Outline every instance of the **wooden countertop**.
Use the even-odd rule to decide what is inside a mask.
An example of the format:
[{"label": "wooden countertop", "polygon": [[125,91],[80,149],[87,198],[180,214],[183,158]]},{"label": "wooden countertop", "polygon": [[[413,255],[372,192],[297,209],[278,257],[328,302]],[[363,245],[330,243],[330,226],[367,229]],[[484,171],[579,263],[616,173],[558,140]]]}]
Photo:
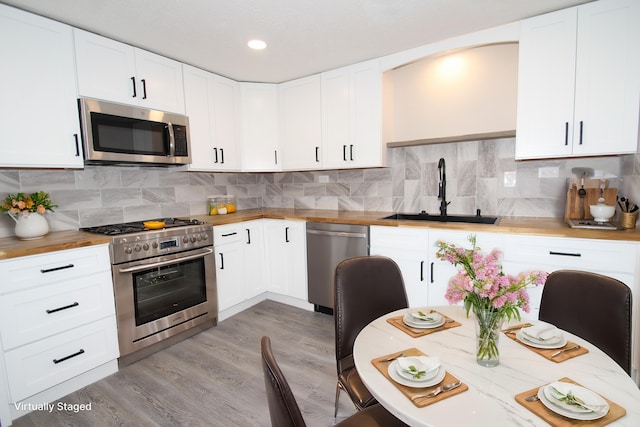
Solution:
[{"label": "wooden countertop", "polygon": [[[515,217],[500,217],[497,225],[407,221],[397,220],[380,220],[394,212],[372,212],[299,209],[262,208],[237,211],[232,214],[212,216],[204,215],[190,217],[214,226],[264,218],[298,220],[317,222],[340,223],[364,225],[376,225],[456,230],[546,236],[612,240],[640,242],[640,229],[635,229],[614,231],[570,228],[562,219]],[[107,243],[111,241],[111,237],[78,231],[68,230],[67,231],[51,232],[42,239],[27,241],[23,241],[13,237],[0,238],[0,260]]]}]

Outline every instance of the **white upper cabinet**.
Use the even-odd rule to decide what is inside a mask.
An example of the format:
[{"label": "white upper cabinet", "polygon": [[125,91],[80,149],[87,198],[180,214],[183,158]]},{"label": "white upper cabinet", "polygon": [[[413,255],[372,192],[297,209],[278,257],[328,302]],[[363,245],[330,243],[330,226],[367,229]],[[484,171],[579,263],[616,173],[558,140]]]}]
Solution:
[{"label": "white upper cabinet", "polygon": [[320,74],[283,83],[278,86],[280,128],[280,138],[282,149],[282,170],[310,170],[322,168],[321,101],[321,89]]},{"label": "white upper cabinet", "polygon": [[74,29],[79,96],[101,99],[126,104],[183,114],[185,114],[182,66],[179,62],[85,31]]},{"label": "white upper cabinet", "polygon": [[516,159],[562,157],[630,153],[637,151],[640,104],[640,3],[636,0],[602,0],[577,7],[543,15],[522,21],[520,42],[516,152]]},{"label": "white upper cabinet", "polygon": [[189,118],[192,162],[189,166],[189,170],[200,171],[236,171],[240,169],[239,144],[239,86],[237,82],[187,65],[183,65],[185,101],[186,114]]},{"label": "white upper cabinet", "polygon": [[83,160],[79,137],[80,132],[77,106],[72,27],[0,4],[0,50],[3,56],[0,90],[2,97],[0,104],[0,125],[3,130],[3,136],[0,140],[0,167],[83,168]]},{"label": "white upper cabinet", "polygon": [[242,119],[242,156],[242,170],[258,172],[277,171],[281,170],[281,162],[278,137],[278,85],[263,83],[240,83]]},{"label": "white upper cabinet", "polygon": [[322,159],[324,168],[355,168],[384,166],[386,159],[386,150],[382,142],[382,76],[380,60],[377,59],[330,71],[321,74],[322,102],[322,132],[323,152]]}]

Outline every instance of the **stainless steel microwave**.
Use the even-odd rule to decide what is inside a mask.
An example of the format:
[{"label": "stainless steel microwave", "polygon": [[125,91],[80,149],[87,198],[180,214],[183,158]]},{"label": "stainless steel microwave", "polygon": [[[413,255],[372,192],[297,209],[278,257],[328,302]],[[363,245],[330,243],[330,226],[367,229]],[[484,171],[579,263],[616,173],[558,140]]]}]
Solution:
[{"label": "stainless steel microwave", "polygon": [[89,164],[104,163],[127,163],[169,165],[181,165],[191,163],[188,116],[86,98],[80,98],[79,105],[85,163]]}]

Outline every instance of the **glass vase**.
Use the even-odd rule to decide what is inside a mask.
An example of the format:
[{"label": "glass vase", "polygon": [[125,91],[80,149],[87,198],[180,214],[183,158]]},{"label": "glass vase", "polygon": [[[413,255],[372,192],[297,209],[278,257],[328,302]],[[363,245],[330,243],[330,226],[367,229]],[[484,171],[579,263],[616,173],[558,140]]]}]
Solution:
[{"label": "glass vase", "polygon": [[473,311],[476,317],[476,359],[478,364],[482,366],[489,367],[497,366],[500,360],[499,345],[500,334],[504,318],[499,312],[494,310],[474,307]]}]

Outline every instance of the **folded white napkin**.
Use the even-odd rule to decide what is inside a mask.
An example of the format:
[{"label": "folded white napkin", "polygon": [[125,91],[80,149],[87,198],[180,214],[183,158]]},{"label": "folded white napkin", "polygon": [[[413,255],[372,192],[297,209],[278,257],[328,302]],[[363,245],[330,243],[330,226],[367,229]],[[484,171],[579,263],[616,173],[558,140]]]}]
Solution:
[{"label": "folded white napkin", "polygon": [[418,312],[414,312],[410,313],[411,317],[418,320],[429,322],[436,322],[441,321],[442,317],[439,313],[435,312],[429,312],[425,313],[424,311],[416,311]]},{"label": "folded white napkin", "polygon": [[542,341],[550,339],[558,336],[558,331],[555,326],[543,323],[525,328],[522,329],[522,332],[529,337],[533,338],[537,340]]}]

